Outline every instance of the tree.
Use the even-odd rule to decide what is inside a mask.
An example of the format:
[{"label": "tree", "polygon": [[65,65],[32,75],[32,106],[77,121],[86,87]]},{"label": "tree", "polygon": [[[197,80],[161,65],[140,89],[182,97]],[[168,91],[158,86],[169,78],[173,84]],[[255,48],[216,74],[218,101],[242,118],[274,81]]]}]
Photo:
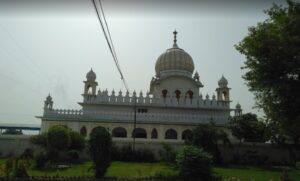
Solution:
[{"label": "tree", "polygon": [[212,156],[213,154],[214,162],[221,162],[220,151],[219,152],[218,142],[223,142],[223,144],[230,144],[230,142],[227,135],[223,130],[218,128],[212,123],[208,124],[199,124],[193,131],[192,144],[201,147],[204,151],[209,152]]},{"label": "tree", "polygon": [[93,166],[95,171],[95,175],[96,179],[101,178],[105,175],[106,171],[110,164],[111,160],[111,154],[112,140],[111,136],[107,130],[103,127],[99,126],[99,127],[94,128],[90,134],[89,143],[89,152],[91,157],[93,161]]},{"label": "tree", "polygon": [[42,168],[46,162],[50,161],[54,163],[61,162],[74,162],[78,161],[79,157],[78,151],[82,151],[85,146],[85,141],[83,137],[77,132],[73,131],[69,128],[65,126],[60,125],[56,125],[51,127],[48,131],[41,134],[37,135],[31,137],[31,142],[45,149],[35,156],[36,165],[38,168]]},{"label": "tree", "polygon": [[212,157],[206,152],[201,149],[191,145],[185,145],[182,150],[179,151],[176,157],[176,161],[179,169],[180,176],[186,181],[210,181],[212,178]]},{"label": "tree", "polygon": [[246,81],[250,91],[254,92],[257,106],[262,109],[265,113],[268,121],[277,122],[273,125],[278,125],[282,133],[288,136],[296,144],[300,143],[300,76],[300,16],[300,3],[287,0],[288,7],[279,6],[274,4],[273,7],[265,11],[269,17],[263,22],[258,23],[257,25],[249,28],[249,34],[235,47],[238,51],[246,56],[245,66],[241,67],[247,71],[243,77]]},{"label": "tree", "polygon": [[247,142],[265,142],[266,140],[266,130],[267,128],[265,123],[261,121],[258,121],[256,114],[248,113],[240,116],[236,116],[231,118],[229,124],[229,128],[231,129],[232,135],[239,139],[241,143],[242,139],[243,139]]}]

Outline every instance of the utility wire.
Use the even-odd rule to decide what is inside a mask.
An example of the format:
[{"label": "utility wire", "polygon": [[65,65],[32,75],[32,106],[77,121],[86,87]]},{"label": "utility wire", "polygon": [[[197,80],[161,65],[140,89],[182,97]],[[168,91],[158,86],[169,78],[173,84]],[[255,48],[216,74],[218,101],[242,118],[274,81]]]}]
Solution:
[{"label": "utility wire", "polygon": [[[113,44],[109,29],[107,25],[107,24],[104,13],[102,5],[100,0],[99,0],[100,8],[102,11],[101,15],[102,13],[105,23],[105,25],[103,23],[98,9],[97,6],[96,0],[92,0],[94,6],[95,12],[96,10],[97,17],[101,25],[101,27],[108,45],[114,61],[118,71],[121,77],[121,81],[122,80],[127,91],[129,91],[128,87],[122,72],[119,64],[117,58]],[[107,30],[104,29],[106,24],[106,28]],[[108,32],[108,36],[106,32],[106,31]]]}]

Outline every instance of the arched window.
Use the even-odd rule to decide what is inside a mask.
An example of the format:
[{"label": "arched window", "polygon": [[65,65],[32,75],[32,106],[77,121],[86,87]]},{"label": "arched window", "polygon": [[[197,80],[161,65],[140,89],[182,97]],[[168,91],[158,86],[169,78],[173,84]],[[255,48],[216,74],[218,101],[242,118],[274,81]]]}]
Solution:
[{"label": "arched window", "polygon": [[178,90],[176,90],[175,93],[176,98],[179,99],[180,97],[181,92]]},{"label": "arched window", "polygon": [[151,133],[151,138],[153,139],[157,139],[158,138],[158,134],[156,129],[154,128]]},{"label": "arched window", "polygon": [[87,92],[88,94],[92,94],[92,86],[91,85],[87,85]]},{"label": "arched window", "polygon": [[165,134],[165,139],[177,139],[177,132],[173,129],[168,129]]},{"label": "arched window", "polygon": [[163,98],[166,98],[167,96],[168,91],[165,89],[163,91],[162,89],[162,94]]},{"label": "arched window", "polygon": [[126,138],[127,137],[127,133],[126,129],[121,127],[116,127],[118,128],[114,128],[112,131],[112,137]]},{"label": "arched window", "polygon": [[137,128],[132,132],[132,136],[133,138],[135,134],[135,138],[147,138],[147,133],[145,129],[141,128]]},{"label": "arched window", "polygon": [[187,129],[188,130],[183,131],[182,136],[182,140],[188,141],[192,141],[193,137],[193,134],[191,130]]},{"label": "arched window", "polygon": [[80,130],[80,134],[85,137],[87,136],[87,130],[85,126],[83,126]]},{"label": "arched window", "polygon": [[186,92],[185,98],[193,99],[193,95],[194,93],[190,90]]},{"label": "arched window", "polygon": [[222,100],[226,100],[227,94],[227,92],[223,91],[222,94]]}]

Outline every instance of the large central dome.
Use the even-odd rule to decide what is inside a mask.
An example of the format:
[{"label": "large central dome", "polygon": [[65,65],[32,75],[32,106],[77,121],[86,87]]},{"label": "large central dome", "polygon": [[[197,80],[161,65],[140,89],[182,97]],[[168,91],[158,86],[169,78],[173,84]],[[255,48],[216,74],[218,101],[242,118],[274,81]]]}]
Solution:
[{"label": "large central dome", "polygon": [[156,72],[156,75],[159,76],[162,72],[173,71],[181,71],[192,74],[194,70],[194,64],[192,59],[190,55],[182,49],[180,49],[177,45],[176,41],[176,36],[177,32],[175,30],[174,32],[174,43],[172,48],[168,49],[164,53],[159,56],[156,62],[155,68]]}]

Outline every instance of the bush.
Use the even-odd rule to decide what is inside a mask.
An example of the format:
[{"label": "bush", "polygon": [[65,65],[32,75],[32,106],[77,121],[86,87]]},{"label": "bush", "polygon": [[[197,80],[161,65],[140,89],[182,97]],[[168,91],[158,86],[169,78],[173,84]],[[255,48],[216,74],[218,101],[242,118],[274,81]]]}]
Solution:
[{"label": "bush", "polygon": [[26,165],[24,161],[16,159],[15,162],[15,167],[14,171],[13,176],[17,178],[28,178],[29,176],[27,172]]},{"label": "bush", "polygon": [[20,156],[21,159],[32,159],[33,157],[33,150],[29,148],[25,149],[24,151]]},{"label": "bush", "polygon": [[69,134],[71,139],[71,140],[69,149],[74,150],[78,150],[80,151],[84,149],[85,147],[85,140],[83,136],[76,132],[72,131],[71,130]]},{"label": "bush", "polygon": [[75,163],[78,162],[80,157],[78,151],[74,150],[69,150],[67,153],[69,159],[71,163]]},{"label": "bush", "polygon": [[144,148],[140,149],[136,149],[134,152],[130,145],[123,146],[120,148],[115,145],[112,146],[112,152],[111,150],[112,155],[111,156],[112,160],[117,161],[123,161],[142,162],[153,162],[157,161],[155,159],[154,153],[149,149]]},{"label": "bush", "polygon": [[48,154],[47,156],[46,152],[40,152],[35,156],[34,160],[35,158],[35,167],[39,169],[42,169],[48,161],[49,160],[48,158]]},{"label": "bush", "polygon": [[105,174],[110,164],[111,160],[111,152],[112,140],[111,136],[107,130],[103,127],[100,126],[93,129],[90,135],[89,142],[89,152],[92,159],[95,172],[95,176],[97,179],[102,178]]},{"label": "bush", "polygon": [[48,147],[49,145],[52,149],[61,150],[65,150],[70,146],[71,140],[70,136],[69,131],[66,127],[58,125],[57,125],[50,127],[50,128],[48,132],[47,139]]},{"label": "bush", "polygon": [[179,151],[176,157],[177,165],[178,166],[180,175],[184,181],[208,181],[212,180],[212,156],[200,149],[194,146],[188,145],[190,146],[184,146],[182,150]]},{"label": "bush", "polygon": [[162,144],[163,150],[162,150],[159,152],[160,154],[161,161],[172,164],[175,163],[176,163],[176,153],[170,144],[164,143]]}]

